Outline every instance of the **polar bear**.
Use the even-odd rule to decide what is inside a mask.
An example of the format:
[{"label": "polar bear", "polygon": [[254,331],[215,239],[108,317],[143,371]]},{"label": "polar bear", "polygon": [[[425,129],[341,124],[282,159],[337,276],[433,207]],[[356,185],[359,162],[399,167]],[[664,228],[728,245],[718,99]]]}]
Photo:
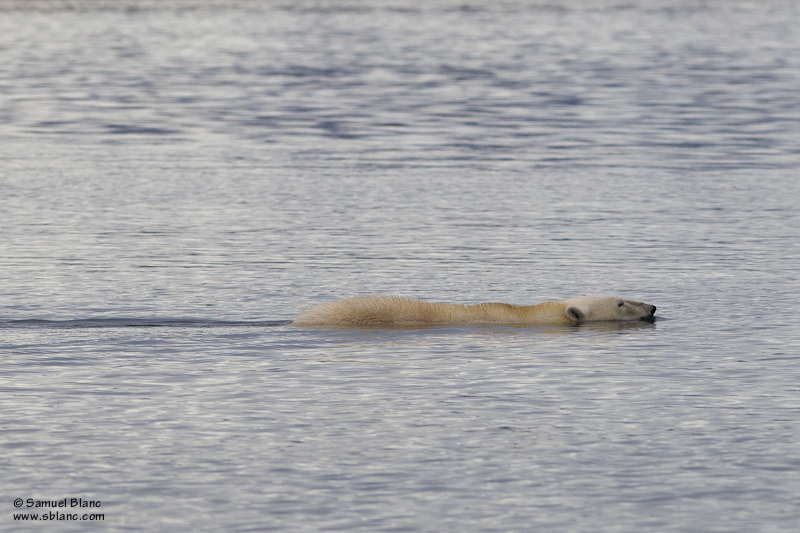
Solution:
[{"label": "polar bear", "polygon": [[304,310],[294,318],[293,325],[300,326],[406,326],[472,324],[502,324],[563,325],[594,321],[653,320],[656,309],[655,305],[629,300],[624,300],[616,296],[583,296],[561,301],[553,301],[527,306],[519,306],[502,303],[488,303],[468,305],[429,302],[393,296],[369,296],[341,300],[317,305]]}]

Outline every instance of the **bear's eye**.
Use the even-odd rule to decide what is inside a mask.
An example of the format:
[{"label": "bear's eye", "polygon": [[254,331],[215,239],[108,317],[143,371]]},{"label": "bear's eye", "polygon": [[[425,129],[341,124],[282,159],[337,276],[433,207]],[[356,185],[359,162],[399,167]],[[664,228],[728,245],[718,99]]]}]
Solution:
[{"label": "bear's eye", "polygon": [[618,307],[622,307],[624,305],[624,301],[620,300],[617,305]]}]

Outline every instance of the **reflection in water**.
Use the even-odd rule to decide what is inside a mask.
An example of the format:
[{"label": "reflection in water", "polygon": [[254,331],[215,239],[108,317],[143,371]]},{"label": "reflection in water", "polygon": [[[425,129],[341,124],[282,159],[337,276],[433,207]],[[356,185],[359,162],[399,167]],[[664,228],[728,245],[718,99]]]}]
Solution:
[{"label": "reflection in water", "polygon": [[[303,329],[314,330],[337,330],[367,332],[393,331],[397,332],[410,331],[424,331],[431,330],[455,333],[471,332],[475,333],[518,332],[529,332],[533,334],[568,334],[582,332],[609,332],[633,330],[644,328],[655,328],[656,318],[631,321],[588,322],[556,326],[539,326],[520,324],[482,324],[448,325],[435,324],[429,325],[399,325],[359,326],[302,326]],[[284,322],[275,325],[291,325]]]}]

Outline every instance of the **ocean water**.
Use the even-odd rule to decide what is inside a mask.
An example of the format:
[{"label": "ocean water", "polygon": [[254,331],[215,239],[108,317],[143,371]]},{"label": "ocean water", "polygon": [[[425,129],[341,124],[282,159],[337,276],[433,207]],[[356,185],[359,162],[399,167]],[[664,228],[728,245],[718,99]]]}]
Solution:
[{"label": "ocean water", "polygon": [[[800,305],[800,9],[793,1],[518,1],[495,2],[132,0],[0,0],[0,529],[11,531],[282,531],[793,532],[800,528],[800,334],[794,312]],[[466,326],[407,329],[303,329],[290,326],[292,316],[307,305],[363,294],[396,294],[435,301],[535,303],[585,294],[614,294],[658,305],[656,323],[593,324],[558,328]],[[53,511],[77,516],[48,525],[37,522]],[[37,501],[65,500],[66,508],[27,507]],[[71,508],[72,498],[101,503],[101,507]]]}]

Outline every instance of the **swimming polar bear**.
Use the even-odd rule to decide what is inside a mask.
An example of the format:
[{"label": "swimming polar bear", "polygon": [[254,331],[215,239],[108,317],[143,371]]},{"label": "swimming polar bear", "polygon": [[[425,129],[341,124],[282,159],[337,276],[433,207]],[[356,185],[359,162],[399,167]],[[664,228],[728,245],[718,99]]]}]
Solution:
[{"label": "swimming polar bear", "polygon": [[368,296],[342,300],[316,305],[302,311],[293,321],[293,325],[302,326],[405,326],[471,324],[563,325],[594,321],[653,320],[656,309],[655,305],[629,300],[624,300],[616,296],[582,296],[563,301],[553,301],[527,306],[519,306],[502,303],[487,303],[471,305],[433,303],[394,296]]}]

